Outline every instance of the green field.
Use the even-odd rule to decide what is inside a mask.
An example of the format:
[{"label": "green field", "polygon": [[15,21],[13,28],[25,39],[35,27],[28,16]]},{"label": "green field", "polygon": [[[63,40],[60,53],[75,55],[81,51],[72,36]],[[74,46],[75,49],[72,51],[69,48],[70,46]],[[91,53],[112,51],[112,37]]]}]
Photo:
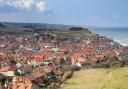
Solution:
[{"label": "green field", "polygon": [[75,72],[72,78],[66,81],[61,87],[61,89],[128,89],[128,67],[123,67],[125,68],[118,68],[102,69],[83,69],[80,71]]}]

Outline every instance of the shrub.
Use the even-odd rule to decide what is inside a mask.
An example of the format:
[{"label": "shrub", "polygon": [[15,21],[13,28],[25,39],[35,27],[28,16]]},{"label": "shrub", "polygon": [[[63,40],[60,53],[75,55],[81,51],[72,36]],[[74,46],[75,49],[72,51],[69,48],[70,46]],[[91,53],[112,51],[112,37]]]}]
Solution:
[{"label": "shrub", "polygon": [[51,85],[46,88],[47,89],[59,89],[60,87],[60,85],[53,83]]},{"label": "shrub", "polygon": [[86,62],[81,65],[83,66],[89,66],[93,63],[89,62]]},{"label": "shrub", "polygon": [[17,76],[21,76],[22,75],[18,72],[16,71],[13,73]]},{"label": "shrub", "polygon": [[61,82],[63,82],[67,79],[71,78],[73,74],[73,72],[71,71],[69,71],[65,73],[64,74],[62,77]]},{"label": "shrub", "polygon": [[66,65],[66,60],[65,62],[64,58],[62,58],[60,59],[60,63],[63,67],[63,65]]},{"label": "shrub", "polygon": [[73,71],[79,71],[81,68],[77,66],[72,66]]},{"label": "shrub", "polygon": [[102,67],[105,68],[109,68],[110,66],[110,64],[108,63],[103,63]]},{"label": "shrub", "polygon": [[61,71],[64,73],[68,71],[73,71],[73,70],[72,66],[66,65],[65,65],[61,67]]},{"label": "shrub", "polygon": [[110,63],[110,66],[113,67],[122,67],[123,65],[124,64],[120,61],[114,61]]},{"label": "shrub", "polygon": [[92,63],[91,67],[94,68],[109,68],[110,66],[110,64],[106,62],[103,62],[99,63]]},{"label": "shrub", "polygon": [[127,66],[128,66],[128,61],[127,60],[123,60],[122,63],[122,67]]}]

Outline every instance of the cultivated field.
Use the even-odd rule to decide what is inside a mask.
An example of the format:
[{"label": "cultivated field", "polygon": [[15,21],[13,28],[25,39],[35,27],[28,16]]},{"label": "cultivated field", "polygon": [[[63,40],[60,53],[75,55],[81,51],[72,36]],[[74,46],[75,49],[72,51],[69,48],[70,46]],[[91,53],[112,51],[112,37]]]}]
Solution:
[{"label": "cultivated field", "polygon": [[128,67],[123,67],[125,68],[118,68],[102,69],[83,69],[80,71],[75,72],[72,78],[68,80],[63,84],[61,89],[128,89]]}]

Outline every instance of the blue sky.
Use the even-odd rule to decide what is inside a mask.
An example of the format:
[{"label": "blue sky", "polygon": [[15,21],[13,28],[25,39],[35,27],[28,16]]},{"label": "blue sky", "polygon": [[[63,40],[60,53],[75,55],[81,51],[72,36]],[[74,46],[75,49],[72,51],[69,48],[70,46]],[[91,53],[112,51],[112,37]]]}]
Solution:
[{"label": "blue sky", "polygon": [[41,23],[60,24],[74,25],[89,26],[114,26],[128,27],[128,0],[0,0],[0,21],[9,22],[28,22]]}]

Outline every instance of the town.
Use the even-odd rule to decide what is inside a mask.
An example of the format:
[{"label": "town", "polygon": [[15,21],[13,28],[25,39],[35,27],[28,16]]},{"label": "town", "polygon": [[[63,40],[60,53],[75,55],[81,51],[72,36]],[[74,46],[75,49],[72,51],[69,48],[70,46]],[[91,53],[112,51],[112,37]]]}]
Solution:
[{"label": "town", "polygon": [[[52,33],[46,31],[41,33],[37,31],[36,31],[32,33],[28,35],[29,34],[11,34],[7,32],[0,33],[0,89],[46,89],[51,86],[52,88],[48,88],[50,89],[58,89],[53,87],[55,87],[55,86],[59,85],[64,82],[64,80],[72,75],[73,71],[78,70],[81,68],[107,68],[113,66],[117,66],[124,67],[122,66],[126,63],[123,62],[128,60],[128,48],[123,46],[116,42],[104,36],[101,36],[97,34],[92,35],[92,36],[85,39],[83,38],[77,38],[70,36],[64,36],[62,37]],[[82,28],[74,28],[76,27],[68,29],[73,31],[73,32],[78,31]],[[50,29],[51,32],[55,29]]]}]

